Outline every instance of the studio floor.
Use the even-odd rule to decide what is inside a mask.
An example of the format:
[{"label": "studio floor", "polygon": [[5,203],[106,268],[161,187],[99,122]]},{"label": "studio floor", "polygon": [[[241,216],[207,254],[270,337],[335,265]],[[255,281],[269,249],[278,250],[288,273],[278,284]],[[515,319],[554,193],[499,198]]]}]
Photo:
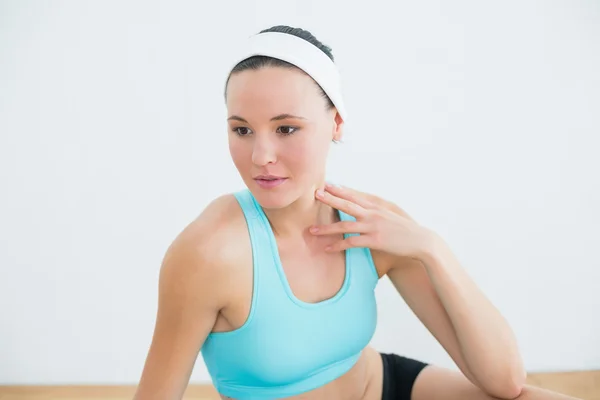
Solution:
[{"label": "studio floor", "polygon": [[[135,391],[135,386],[0,386],[0,400],[131,400]],[[600,371],[581,371],[579,372],[549,373],[529,374],[528,383],[540,387],[556,391],[586,400],[600,400]],[[211,385],[190,385],[187,390],[184,399],[189,400],[216,400],[220,399]]]}]

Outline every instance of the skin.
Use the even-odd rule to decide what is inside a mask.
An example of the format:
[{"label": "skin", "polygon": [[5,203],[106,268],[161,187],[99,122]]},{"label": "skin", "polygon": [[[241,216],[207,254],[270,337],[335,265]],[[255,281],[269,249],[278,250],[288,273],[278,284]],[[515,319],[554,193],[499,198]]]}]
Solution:
[{"label": "skin", "polygon": [[[458,365],[460,372],[429,365],[418,377],[412,393],[412,399],[482,399],[505,398],[532,399],[564,399],[571,398],[524,385],[525,374],[510,328],[464,273],[450,251],[436,234],[421,227],[397,205],[378,197],[347,188],[328,188],[324,198],[315,197],[317,190],[325,188],[327,154],[332,141],[342,139],[344,123],[335,109],[329,109],[311,78],[296,69],[268,67],[262,69],[237,73],[231,77],[227,92],[230,155],[244,182],[263,208],[273,228],[286,277],[296,297],[307,302],[318,302],[334,296],[343,284],[345,269],[342,246],[351,246],[343,238],[335,208],[348,210],[350,215],[364,209],[360,220],[369,231],[366,235],[379,276],[388,276],[402,297]],[[232,193],[216,199],[178,235],[167,251],[160,271],[158,312],[153,337],[135,399],[178,399],[182,397],[203,342],[209,333],[235,330],[244,324],[250,311],[252,292],[252,255],[249,236],[243,214]],[[379,352],[367,346],[354,367],[344,375],[324,386],[289,399],[325,400],[380,400],[382,395],[383,368]],[[260,174],[270,174],[288,178],[283,184],[273,189],[262,189],[253,178]],[[488,326],[473,323],[481,314],[491,321]],[[403,247],[393,246],[407,240],[412,244]],[[395,242],[388,238],[407,239]],[[310,231],[319,226],[319,233]]]}]

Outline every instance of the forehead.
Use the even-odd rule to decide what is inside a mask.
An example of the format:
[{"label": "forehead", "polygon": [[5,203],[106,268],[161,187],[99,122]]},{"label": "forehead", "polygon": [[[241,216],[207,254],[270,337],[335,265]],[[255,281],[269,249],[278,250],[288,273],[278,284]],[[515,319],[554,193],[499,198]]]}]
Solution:
[{"label": "forehead", "polygon": [[320,95],[318,87],[311,77],[296,68],[292,69],[277,67],[267,67],[257,70],[248,70],[233,74],[230,79],[227,88],[227,107],[231,115],[266,113],[271,117],[273,113],[309,113],[323,108],[323,100]]}]

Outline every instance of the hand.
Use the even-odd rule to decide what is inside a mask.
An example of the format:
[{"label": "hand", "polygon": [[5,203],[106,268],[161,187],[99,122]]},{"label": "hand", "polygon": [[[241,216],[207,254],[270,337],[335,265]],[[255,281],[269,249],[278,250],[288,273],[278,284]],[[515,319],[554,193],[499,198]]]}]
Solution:
[{"label": "hand", "polygon": [[317,191],[315,195],[318,200],[356,218],[356,221],[342,221],[331,224],[311,227],[310,232],[315,235],[331,235],[349,233],[358,233],[358,236],[350,236],[324,249],[331,252],[341,251],[354,247],[364,247],[385,252],[395,256],[420,259],[431,244],[432,232],[419,224],[399,208],[394,212],[390,204],[370,195],[347,188],[327,184],[323,192]]}]

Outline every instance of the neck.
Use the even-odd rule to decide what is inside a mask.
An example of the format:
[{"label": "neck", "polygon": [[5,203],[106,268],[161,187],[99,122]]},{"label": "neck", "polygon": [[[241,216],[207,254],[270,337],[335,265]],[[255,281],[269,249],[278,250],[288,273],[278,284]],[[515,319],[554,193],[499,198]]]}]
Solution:
[{"label": "neck", "polygon": [[316,186],[313,191],[301,197],[293,203],[286,207],[281,209],[265,209],[264,211],[272,227],[273,232],[276,236],[289,238],[307,234],[310,227],[314,225],[330,224],[338,221],[337,212],[332,207],[317,200],[314,195],[317,188]]}]

